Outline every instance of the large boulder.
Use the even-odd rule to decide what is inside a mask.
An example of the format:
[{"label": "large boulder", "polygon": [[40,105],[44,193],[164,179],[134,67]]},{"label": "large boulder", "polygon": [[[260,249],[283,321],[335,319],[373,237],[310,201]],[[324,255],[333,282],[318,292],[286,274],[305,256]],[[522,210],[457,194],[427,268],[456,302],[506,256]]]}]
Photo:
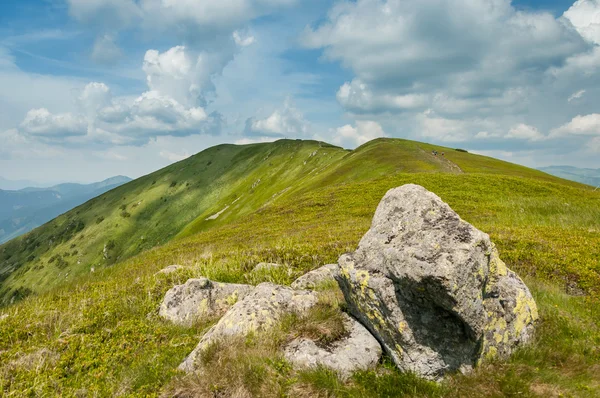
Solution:
[{"label": "large boulder", "polygon": [[253,285],[233,284],[214,282],[206,278],[199,278],[197,279],[189,279],[185,284],[175,286],[167,292],[160,307],[159,312],[160,316],[174,323],[185,326],[190,326],[197,320],[202,318],[215,317],[220,316],[224,313],[240,299],[244,297],[254,289]]},{"label": "large boulder", "polygon": [[179,367],[179,369],[188,372],[192,372],[198,369],[197,359],[205,348],[212,343],[225,338],[235,336],[244,336],[251,332],[265,330],[273,326],[284,315],[290,313],[302,314],[306,312],[316,304],[318,300],[316,294],[309,291],[295,290],[290,288],[269,283],[261,283],[255,289],[242,300],[237,302],[201,339],[198,345]]},{"label": "large boulder", "polygon": [[410,184],[390,190],[379,204],[370,229],[361,240],[356,252],[341,256],[339,260],[340,270],[338,281],[352,314],[364,324],[382,344],[387,353],[401,370],[410,371],[430,379],[440,379],[446,372],[471,370],[482,358],[499,356],[506,357],[517,347],[531,340],[538,314],[536,305],[527,287],[519,277],[505,266],[489,236],[461,219],[453,210],[436,195],[419,186]]},{"label": "large boulder", "polygon": [[328,367],[338,372],[342,378],[347,379],[354,371],[373,369],[377,364],[382,354],[382,350],[379,343],[364,326],[346,314],[343,321],[348,335],[328,346],[320,346],[312,340],[304,338],[295,339],[287,345],[284,351],[285,358],[296,367],[314,368],[320,366]]},{"label": "large boulder", "polygon": [[290,286],[294,289],[314,289],[321,284],[330,281],[335,281],[335,277],[339,271],[339,266],[336,264],[328,264],[316,269],[311,271],[296,279]]}]

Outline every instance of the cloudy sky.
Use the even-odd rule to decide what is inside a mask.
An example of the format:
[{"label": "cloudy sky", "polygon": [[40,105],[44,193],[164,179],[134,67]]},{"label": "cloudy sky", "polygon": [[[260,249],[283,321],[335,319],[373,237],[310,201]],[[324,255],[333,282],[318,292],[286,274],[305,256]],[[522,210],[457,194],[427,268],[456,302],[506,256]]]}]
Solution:
[{"label": "cloudy sky", "polygon": [[0,2],[0,177],[45,182],[69,181],[90,182],[119,174],[138,177],[219,143],[251,143],[286,138],[321,139],[350,149],[379,136],[406,138],[457,147],[535,167],[567,164],[582,167],[600,167],[600,0],[421,0],[7,0]]}]

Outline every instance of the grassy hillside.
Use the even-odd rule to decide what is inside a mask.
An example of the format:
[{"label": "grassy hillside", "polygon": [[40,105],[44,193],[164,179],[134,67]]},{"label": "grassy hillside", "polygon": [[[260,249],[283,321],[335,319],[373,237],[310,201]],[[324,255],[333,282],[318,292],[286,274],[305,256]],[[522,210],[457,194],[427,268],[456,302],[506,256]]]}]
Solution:
[{"label": "grassy hillside", "polygon": [[[600,193],[582,185],[561,180],[538,171],[471,154],[403,140],[375,140],[352,152],[321,143],[290,141],[244,146],[219,146],[116,189],[16,241],[0,247],[5,271],[9,265],[18,271],[7,274],[2,286],[8,298],[21,288],[43,292],[0,310],[0,392],[12,396],[159,396],[162,392],[206,396],[226,396],[234,388],[255,396],[524,396],[600,396],[600,312],[596,311],[600,289]],[[510,360],[488,363],[469,376],[455,376],[438,386],[398,372],[385,362],[375,371],[358,374],[346,383],[328,371],[298,372],[291,369],[272,347],[289,333],[283,326],[267,338],[249,339],[209,360],[215,372],[200,381],[183,378],[174,370],[214,319],[188,328],[175,327],[158,319],[157,308],[165,292],[174,284],[199,275],[226,282],[258,283],[267,280],[287,284],[308,270],[337,260],[338,255],[353,249],[368,228],[378,202],[388,189],[410,182],[419,184],[441,196],[466,220],[491,235],[508,265],[527,279],[539,305],[542,319],[534,346],[520,351]],[[286,263],[286,270],[255,274],[248,272],[259,261]],[[158,270],[175,262],[189,267],[171,276],[155,276]],[[51,256],[71,250],[83,253],[61,257],[67,265],[50,262]],[[104,243],[111,240],[116,243],[108,249],[108,259],[103,256]],[[444,158],[431,155],[432,149],[445,152]]]}]

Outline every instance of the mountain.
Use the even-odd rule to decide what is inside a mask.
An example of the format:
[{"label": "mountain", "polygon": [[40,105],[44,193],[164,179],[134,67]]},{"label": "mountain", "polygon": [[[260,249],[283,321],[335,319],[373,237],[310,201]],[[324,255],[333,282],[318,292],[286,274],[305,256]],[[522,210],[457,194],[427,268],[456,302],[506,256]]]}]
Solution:
[{"label": "mountain", "polygon": [[558,177],[578,182],[596,187],[600,186],[600,169],[578,168],[570,166],[551,166],[547,167],[539,168],[539,170]]},{"label": "mountain", "polygon": [[123,184],[132,180],[127,177],[117,176],[95,183],[83,185],[70,183],[62,184],[47,188],[26,188],[16,191],[0,190],[0,243],[4,243],[41,225],[61,214],[91,199]]},{"label": "mountain", "polygon": [[[399,139],[376,139],[352,151],[316,141],[282,140],[272,143],[244,145],[220,145],[111,190],[0,247],[0,390],[7,396],[212,396],[228,396],[229,391],[246,397],[305,396],[358,397],[401,396],[438,397],[561,396],[595,396],[599,395],[600,343],[600,299],[600,192],[590,187],[521,166],[449,148]],[[324,287],[323,296],[336,307],[322,307],[308,319],[288,319],[271,334],[252,336],[228,347],[218,345],[201,359],[212,366],[204,377],[186,378],[175,370],[215,320],[210,318],[188,327],[171,325],[157,315],[160,304],[168,289],[200,276],[223,282],[257,284],[267,281],[287,285],[307,271],[336,261],[342,253],[353,251],[370,226],[377,204],[389,189],[409,183],[419,184],[441,197],[465,220],[489,234],[507,265],[525,279],[538,305],[541,319],[531,346],[516,353],[511,359],[486,362],[471,374],[450,376],[441,386],[398,371],[386,359],[373,371],[359,372],[347,381],[324,369],[297,372],[273,348],[296,337],[287,326],[304,322],[303,333],[324,337],[324,347],[336,329],[333,321],[343,307],[334,286]],[[260,261],[285,265],[270,271],[252,272]],[[181,264],[181,270],[166,275],[157,272],[172,264]]]},{"label": "mountain", "polygon": [[44,184],[39,184],[32,181],[26,180],[12,180],[6,179],[0,176],[0,190],[17,190],[22,189],[28,187],[34,186],[38,187]]}]

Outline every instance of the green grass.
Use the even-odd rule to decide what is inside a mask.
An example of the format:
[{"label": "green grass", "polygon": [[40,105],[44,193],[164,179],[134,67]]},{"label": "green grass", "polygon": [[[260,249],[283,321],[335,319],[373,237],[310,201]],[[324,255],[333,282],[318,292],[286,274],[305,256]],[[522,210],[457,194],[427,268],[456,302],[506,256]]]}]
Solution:
[{"label": "green grass", "polygon": [[[229,175],[245,190],[243,197],[215,221],[204,220],[235,200],[241,188],[204,192],[202,197],[222,199],[197,203],[197,210],[170,209],[157,204],[153,211],[175,216],[179,210],[189,216],[184,224],[173,219],[173,232],[168,243],[149,249],[130,250],[111,266],[99,265],[93,274],[87,268],[78,275],[69,256],[67,267],[55,273],[72,272],[76,277],[51,281],[48,286],[18,303],[0,309],[8,317],[0,321],[0,396],[155,396],[178,393],[182,396],[200,396],[233,391],[241,396],[372,397],[385,396],[446,397],[557,396],[600,397],[600,309],[600,192],[518,166],[445,148],[446,165],[428,155],[432,146],[399,140],[376,140],[353,152],[329,147],[331,162],[323,160],[317,171],[300,173],[307,158],[321,144],[282,141],[268,159],[280,159],[251,177]],[[338,255],[354,249],[368,228],[377,204],[389,188],[415,182],[438,194],[465,219],[492,236],[508,266],[524,277],[539,305],[541,320],[535,342],[506,361],[487,363],[468,376],[450,376],[441,386],[397,371],[385,359],[375,371],[359,373],[346,382],[324,369],[302,372],[293,370],[278,353],[279,346],[293,336],[293,329],[308,335],[340,336],[335,323],[327,323],[342,310],[332,286],[321,289],[331,306],[319,307],[305,319],[288,319],[269,334],[233,342],[206,360],[221,370],[206,378],[188,378],[174,371],[215,319],[208,319],[190,328],[175,327],[161,320],[156,312],[167,289],[197,275],[220,281],[256,284],[266,280],[287,285],[308,270],[337,261]],[[84,229],[43,256],[73,250],[86,251],[87,240],[70,250],[79,235],[103,234],[121,245],[120,237],[96,228],[119,219],[136,223],[142,219],[130,203],[127,208],[132,217],[122,219],[119,189],[97,199],[91,206],[115,200],[111,213],[84,212],[85,206],[74,210],[84,219]],[[182,166],[171,166],[161,188],[151,188],[164,170],[122,187],[132,199],[136,188],[144,198],[154,189],[170,189],[171,179]],[[258,149],[263,159],[273,147],[265,146],[230,148],[236,165],[251,165]],[[27,272],[4,280],[11,289],[37,280]],[[254,264],[265,261],[285,264],[286,268],[252,274]],[[188,267],[174,274],[155,276],[156,271],[175,262]],[[50,224],[12,244],[18,246],[54,226]],[[137,224],[130,224],[131,242],[150,231],[131,232]],[[296,170],[286,162],[297,155]],[[250,188],[260,177],[261,182],[251,195]],[[268,167],[279,171],[266,178]],[[274,199],[273,194],[290,187]],[[2,246],[3,253],[15,246]],[[149,212],[146,217],[163,217]]]}]

